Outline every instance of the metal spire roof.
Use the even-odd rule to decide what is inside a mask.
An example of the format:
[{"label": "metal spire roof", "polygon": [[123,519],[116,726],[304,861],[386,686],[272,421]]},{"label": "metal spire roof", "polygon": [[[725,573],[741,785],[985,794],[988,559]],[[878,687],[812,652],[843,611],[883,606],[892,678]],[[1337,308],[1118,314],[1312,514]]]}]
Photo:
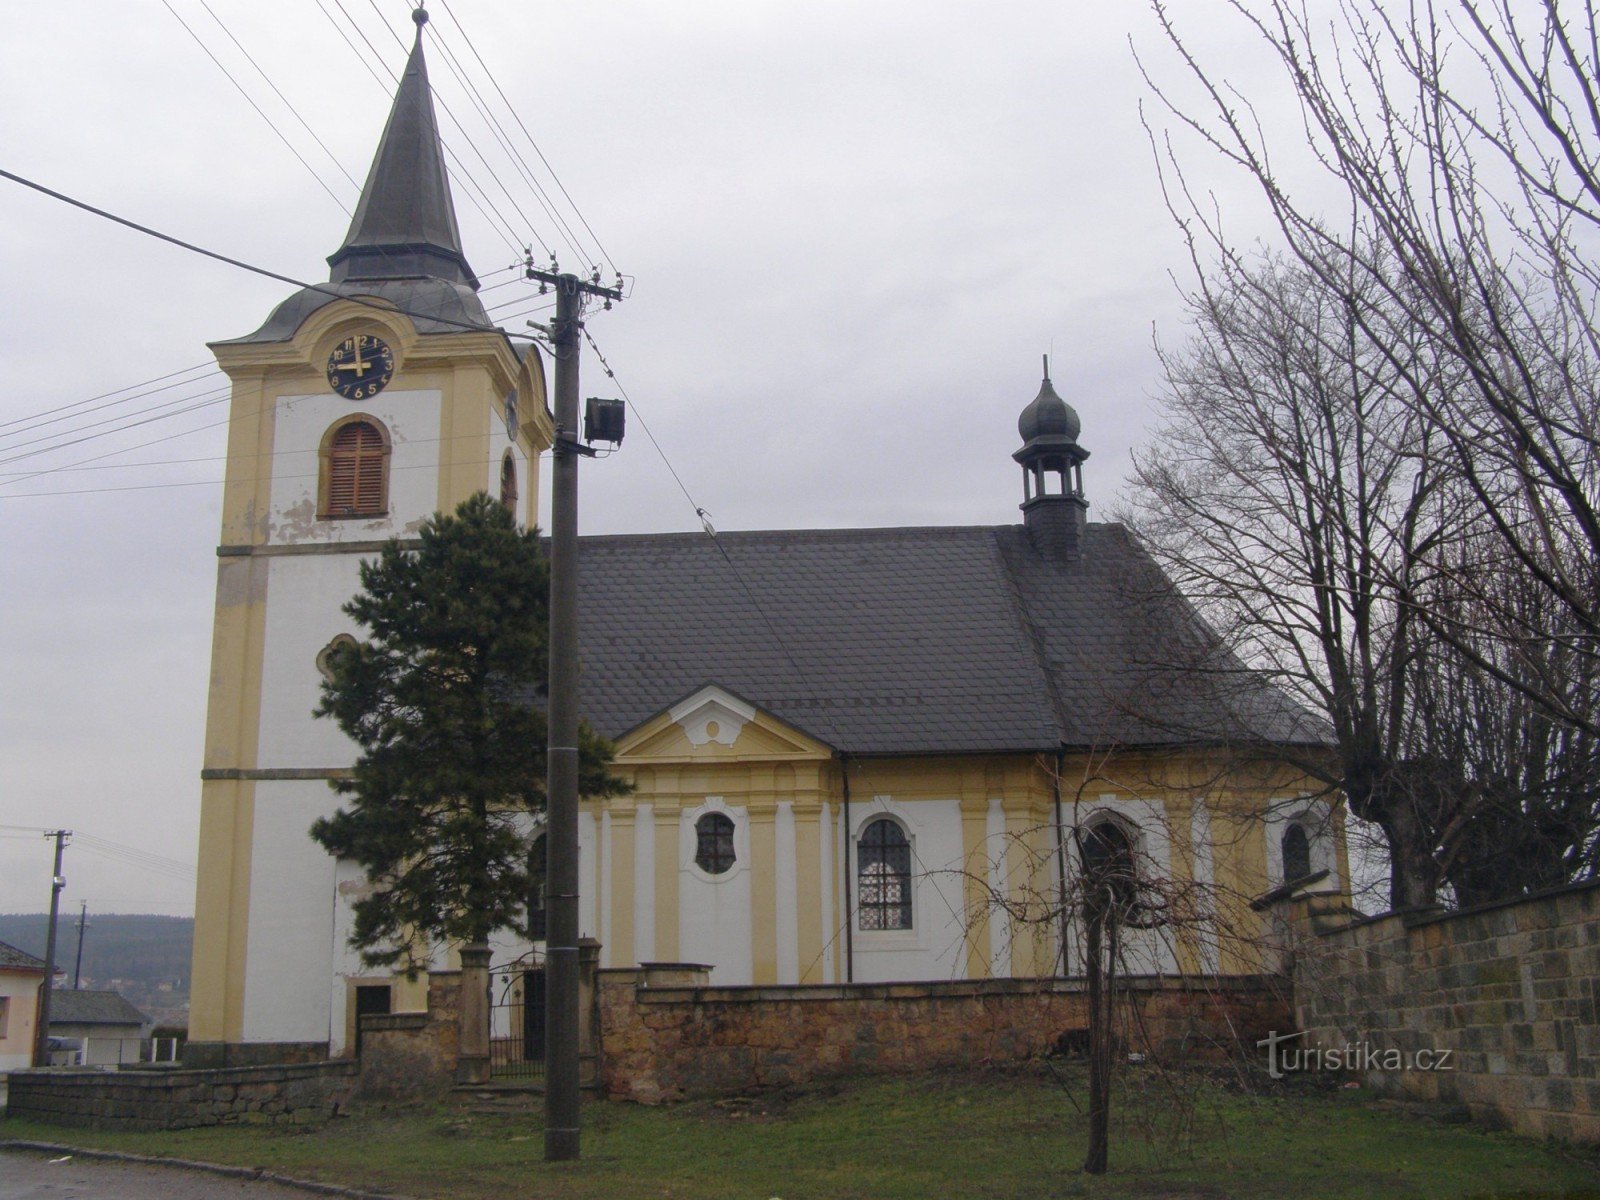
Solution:
[{"label": "metal spire roof", "polygon": [[422,46],[422,29],[428,17],[421,7],[413,12],[417,37],[396,94],[392,109],[343,246],[329,258],[333,281],[429,277],[464,283],[476,290],[478,284],[464,256],[438,132]]},{"label": "metal spire roof", "polygon": [[332,269],[329,284],[304,288],[281,303],[254,333],[218,344],[286,342],[312,313],[343,296],[387,299],[411,317],[420,334],[456,334],[466,325],[493,328],[477,291],[479,283],[465,259],[443,159],[421,43],[421,30],[428,17],[420,7],[412,14],[419,31],[345,242],[328,260]]}]

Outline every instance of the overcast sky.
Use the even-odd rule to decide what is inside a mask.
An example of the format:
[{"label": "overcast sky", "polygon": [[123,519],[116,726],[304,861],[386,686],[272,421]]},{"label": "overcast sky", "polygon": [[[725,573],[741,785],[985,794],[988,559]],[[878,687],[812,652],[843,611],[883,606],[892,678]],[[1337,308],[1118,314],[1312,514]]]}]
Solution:
[{"label": "overcast sky", "polygon": [[[648,422],[684,485],[720,529],[1016,522],[1020,493],[1015,416],[1037,391],[1041,353],[1051,352],[1056,389],[1081,412],[1091,519],[1114,503],[1133,447],[1149,434],[1158,380],[1151,331],[1181,342],[1185,249],[1162,201],[1138,106],[1148,99],[1129,40],[1176,78],[1145,4],[1064,4],[1057,0],[684,0],[563,5],[434,0],[429,64],[447,142],[491,202],[481,211],[454,180],[465,246],[496,319],[519,333],[538,298],[507,269],[535,237],[556,247],[564,269],[583,267],[448,65],[453,53],[567,222],[593,244],[495,92],[502,89],[616,268],[635,278],[631,299],[588,325],[637,407],[623,452],[583,468],[583,532],[693,530],[699,520],[638,423]],[[226,412],[205,342],[249,333],[292,287],[203,259],[0,179],[0,671],[0,911],[38,910],[49,900],[49,846],[32,828],[68,827],[89,836],[67,850],[65,903],[73,910],[191,913],[195,843]],[[0,47],[0,167],[164,232],[297,279],[322,281],[370,162],[412,34],[408,3],[338,0],[88,0],[16,11]],[[1247,89],[1261,82],[1247,40],[1217,19],[1217,0],[1171,0],[1199,50]],[[1245,184],[1199,154],[1191,167],[1244,235],[1258,218]],[[589,356],[581,394],[614,394]],[[243,96],[178,17],[250,93]]]}]

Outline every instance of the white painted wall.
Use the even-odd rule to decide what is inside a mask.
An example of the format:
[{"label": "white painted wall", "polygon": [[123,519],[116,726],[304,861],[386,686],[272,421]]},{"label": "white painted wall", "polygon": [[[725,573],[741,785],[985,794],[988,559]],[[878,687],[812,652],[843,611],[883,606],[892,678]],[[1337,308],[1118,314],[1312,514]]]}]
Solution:
[{"label": "white painted wall", "polygon": [[[862,931],[858,911],[853,911],[855,982],[883,982],[964,978],[965,912],[961,818],[958,799],[899,801],[887,796],[880,796],[851,808],[851,838],[854,847],[869,823],[885,815],[899,820],[906,830],[912,849],[912,929],[908,931]],[[851,850],[852,874],[859,871],[859,854]]]},{"label": "white painted wall", "polygon": [[312,711],[319,699],[322,679],[315,658],[338,633],[360,637],[361,631],[340,609],[359,591],[359,556],[341,554],[274,557],[268,560],[268,586],[264,644],[259,764],[269,768],[327,768],[351,765],[357,750],[331,719],[312,719]]},{"label": "white painted wall", "polygon": [[[1099,818],[1114,817],[1135,834],[1133,847],[1138,871],[1145,879],[1164,880],[1171,878],[1172,838],[1162,802],[1110,794],[1103,794],[1097,798],[1082,800],[1068,808],[1065,816],[1067,845],[1066,859],[1068,898],[1080,897],[1081,862],[1074,840],[1074,827],[1085,829]],[[1171,930],[1128,930],[1123,930],[1121,969],[1134,974],[1175,973],[1177,969],[1176,949]],[[1075,915],[1070,923],[1066,959],[1068,973],[1077,974],[1084,971],[1082,918]]]},{"label": "white painted wall", "polygon": [[[262,780],[255,784],[251,891],[248,920],[243,1037],[247,1041],[324,1041],[332,1038],[335,1019],[329,984],[338,972],[351,969],[349,961],[335,961],[336,862],[308,836],[312,822],[335,811],[337,799],[325,781]],[[342,1000],[337,1012],[337,1024],[343,1026]]]},{"label": "white painted wall", "polygon": [[1338,858],[1331,811],[1326,802],[1315,798],[1296,796],[1270,800],[1263,827],[1269,885],[1276,888],[1286,882],[1284,878],[1282,840],[1288,823],[1299,823],[1308,834],[1312,872],[1327,870],[1329,876],[1307,889],[1316,892],[1337,892],[1341,886]]},{"label": "white painted wall", "polygon": [[[362,402],[347,401],[333,393],[283,397],[277,401],[267,539],[270,544],[315,542],[328,543],[374,540],[415,531],[437,507],[442,394],[436,390],[389,390]],[[324,434],[335,421],[360,413],[376,419],[385,427],[391,440],[388,515],[379,518],[317,521],[318,456]]]},{"label": "white painted wall", "polygon": [[[733,986],[750,984],[753,980],[750,859],[747,810],[725,804],[721,797],[713,796],[700,805],[681,812],[678,845],[679,899],[679,944],[681,961],[711,964],[711,984]],[[695,823],[703,814],[720,812],[734,822],[735,865],[725,874],[712,877],[695,864],[696,840]]]}]

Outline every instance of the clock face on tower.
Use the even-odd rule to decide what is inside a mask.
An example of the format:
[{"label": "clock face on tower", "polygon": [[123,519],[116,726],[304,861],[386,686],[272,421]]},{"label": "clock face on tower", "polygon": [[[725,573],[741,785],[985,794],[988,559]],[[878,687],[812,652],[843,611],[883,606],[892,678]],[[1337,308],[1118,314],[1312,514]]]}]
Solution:
[{"label": "clock face on tower", "polygon": [[358,400],[377,395],[390,381],[394,367],[394,352],[378,337],[368,334],[351,336],[339,343],[329,356],[326,373],[328,381],[333,390],[347,399]]}]

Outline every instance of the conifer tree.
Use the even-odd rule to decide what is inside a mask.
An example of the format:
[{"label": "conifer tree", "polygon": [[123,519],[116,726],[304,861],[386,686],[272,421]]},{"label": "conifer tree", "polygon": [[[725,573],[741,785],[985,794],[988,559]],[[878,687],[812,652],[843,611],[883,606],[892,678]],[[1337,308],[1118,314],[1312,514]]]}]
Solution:
[{"label": "conifer tree", "polygon": [[[425,966],[431,943],[481,947],[497,929],[516,927],[530,893],[529,853],[535,816],[545,807],[548,569],[535,530],[519,530],[506,508],[481,492],[462,503],[453,515],[436,514],[420,528],[420,548],[408,548],[394,539],[360,569],[362,590],[343,609],[367,632],[364,640],[334,651],[315,716],[332,718],[360,749],[351,777],[331,784],[348,803],[332,816],[315,822],[310,835],[331,853],[360,863],[374,888],[355,902],[351,943],[368,966],[401,966],[413,972]],[[612,747],[585,725],[580,734],[580,791],[589,796],[618,794],[627,786],[607,772]]]}]

